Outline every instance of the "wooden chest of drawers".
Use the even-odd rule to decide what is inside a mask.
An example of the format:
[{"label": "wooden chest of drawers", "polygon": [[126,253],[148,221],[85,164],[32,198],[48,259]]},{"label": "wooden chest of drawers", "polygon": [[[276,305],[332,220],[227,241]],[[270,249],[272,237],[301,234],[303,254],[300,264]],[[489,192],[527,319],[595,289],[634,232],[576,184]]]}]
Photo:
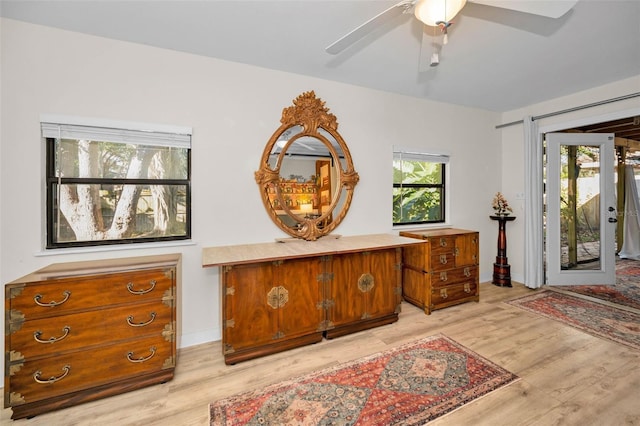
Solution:
[{"label": "wooden chest of drawers", "polygon": [[405,247],[403,251],[403,296],[405,300],[424,309],[426,314],[430,314],[432,310],[443,308],[465,302],[479,300],[479,270],[478,266],[479,244],[479,236],[478,232],[450,228],[452,229],[433,229],[401,232],[400,235],[424,240],[423,244]]},{"label": "wooden chest of drawers", "polygon": [[179,273],[180,255],[163,255],[134,258],[54,264],[5,285],[5,371],[4,406],[13,410],[12,418],[30,417],[45,412],[167,381],[173,377],[176,360],[176,292]]}]

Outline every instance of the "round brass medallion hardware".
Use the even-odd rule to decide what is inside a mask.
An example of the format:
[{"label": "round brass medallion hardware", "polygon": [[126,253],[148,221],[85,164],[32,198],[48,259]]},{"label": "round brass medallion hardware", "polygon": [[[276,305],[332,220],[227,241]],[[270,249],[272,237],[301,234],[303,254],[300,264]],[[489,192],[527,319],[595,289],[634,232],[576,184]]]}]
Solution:
[{"label": "round brass medallion hardware", "polygon": [[361,292],[365,293],[370,291],[374,286],[374,278],[371,274],[367,273],[363,274],[362,274],[358,280],[358,287]]}]

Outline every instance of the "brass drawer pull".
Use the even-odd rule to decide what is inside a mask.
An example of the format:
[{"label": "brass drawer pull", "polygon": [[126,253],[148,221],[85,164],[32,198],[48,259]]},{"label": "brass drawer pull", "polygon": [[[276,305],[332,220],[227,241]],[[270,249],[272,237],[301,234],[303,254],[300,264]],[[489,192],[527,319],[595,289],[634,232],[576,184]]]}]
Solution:
[{"label": "brass drawer pull", "polygon": [[442,247],[446,247],[447,245],[447,240],[444,238],[440,238],[440,246]]},{"label": "brass drawer pull", "polygon": [[127,358],[130,362],[137,363],[141,363],[146,361],[150,359],[155,355],[156,351],[156,347],[152,346],[151,348],[150,346],[150,355],[146,357],[138,358],[133,358],[133,352],[128,352],[127,357]]},{"label": "brass drawer pull", "polygon": [[141,290],[137,291],[138,290],[133,290],[134,283],[130,281],[127,285],[127,289],[131,294],[138,295],[142,295],[150,292],[155,288],[156,284],[156,280],[150,280],[150,286],[149,288],[145,290]]},{"label": "brass drawer pull", "polygon": [[448,297],[447,290],[448,289],[444,288],[440,290],[440,295],[442,299],[446,299]]},{"label": "brass drawer pull", "polygon": [[470,285],[469,283],[465,283],[464,286],[464,292],[466,293],[470,293],[471,291]]},{"label": "brass drawer pull", "polygon": [[464,273],[465,277],[469,277],[471,276],[470,269],[467,267],[464,268]]},{"label": "brass drawer pull", "polygon": [[440,263],[443,264],[447,264],[447,258],[446,254],[442,254],[441,256],[440,254]]},{"label": "brass drawer pull", "polygon": [[142,327],[151,324],[155,319],[156,315],[155,311],[150,313],[150,318],[148,321],[140,323],[134,323],[133,320],[134,319],[133,315],[128,316],[127,319],[127,323],[129,326],[136,327]]},{"label": "brass drawer pull", "polygon": [[51,377],[48,379],[41,379],[42,372],[39,370],[34,373],[33,377],[36,382],[42,384],[51,384],[63,379],[63,378],[67,376],[70,370],[70,365],[66,365],[62,368],[63,372],[61,376],[55,377]]},{"label": "brass drawer pull", "polygon": [[40,294],[36,294],[34,297],[34,302],[38,305],[44,307],[53,307],[58,306],[66,302],[69,298],[71,294],[72,293],[68,290],[63,291],[64,299],[58,302],[54,301],[48,302],[41,302],[42,297],[44,297]]},{"label": "brass drawer pull", "polygon": [[444,271],[440,273],[440,281],[446,281],[448,280],[447,273],[448,272]]},{"label": "brass drawer pull", "polygon": [[64,326],[62,330],[64,333],[62,336],[58,337],[50,337],[50,338],[46,340],[40,339],[42,332],[38,330],[34,332],[34,338],[37,342],[42,343],[54,343],[62,340],[67,337],[70,331],[70,326]]}]

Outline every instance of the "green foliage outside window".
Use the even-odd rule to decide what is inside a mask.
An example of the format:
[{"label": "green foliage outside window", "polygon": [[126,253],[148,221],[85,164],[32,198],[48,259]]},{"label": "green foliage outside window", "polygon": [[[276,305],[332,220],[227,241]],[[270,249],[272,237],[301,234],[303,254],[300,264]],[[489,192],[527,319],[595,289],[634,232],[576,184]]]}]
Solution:
[{"label": "green foliage outside window", "polygon": [[393,164],[394,171],[393,192],[393,224],[407,224],[439,222],[444,222],[444,173],[445,163],[411,160],[404,160],[395,158]]}]

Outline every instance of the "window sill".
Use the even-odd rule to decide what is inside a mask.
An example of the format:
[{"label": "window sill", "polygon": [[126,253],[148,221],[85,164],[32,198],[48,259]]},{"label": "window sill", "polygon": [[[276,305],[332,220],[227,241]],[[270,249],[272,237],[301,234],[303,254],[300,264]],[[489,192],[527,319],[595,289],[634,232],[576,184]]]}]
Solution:
[{"label": "window sill", "polygon": [[448,228],[452,228],[452,225],[448,223],[438,223],[436,224],[417,224],[399,225],[395,225],[391,228],[395,231],[417,230],[420,229],[433,229]]},{"label": "window sill", "polygon": [[34,253],[34,256],[39,257],[60,255],[73,254],[79,254],[116,251],[143,249],[161,248],[170,247],[192,246],[198,244],[192,240],[181,240],[183,241],[159,242],[154,242],[134,244],[119,244],[106,246],[86,247],[82,247],[63,249],[47,249]]}]

